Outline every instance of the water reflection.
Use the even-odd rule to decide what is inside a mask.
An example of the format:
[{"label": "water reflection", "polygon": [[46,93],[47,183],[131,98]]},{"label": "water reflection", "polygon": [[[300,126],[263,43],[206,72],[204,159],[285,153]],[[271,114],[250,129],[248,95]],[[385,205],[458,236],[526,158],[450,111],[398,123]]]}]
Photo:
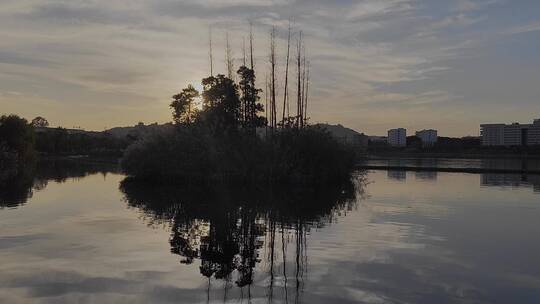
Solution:
[{"label": "water reflection", "polygon": [[125,179],[120,186],[128,205],[143,211],[148,224],[153,226],[169,223],[171,232],[169,242],[172,253],[180,256],[180,263],[190,264],[200,261],[199,271],[202,276],[208,278],[207,300],[210,300],[210,292],[212,288],[212,279],[223,282],[223,301],[228,300],[230,289],[234,286],[240,288],[240,298],[251,299],[251,290],[256,266],[261,263],[265,264],[267,296],[270,301],[276,296],[275,288],[279,282],[279,297],[286,302],[290,300],[298,301],[301,294],[303,277],[307,266],[306,237],[312,228],[321,228],[333,221],[334,217],[353,208],[358,196],[363,196],[363,175],[358,175],[353,182],[349,181],[320,188],[284,187],[242,187],[226,185],[202,186],[156,186]]},{"label": "water reflection", "polygon": [[407,177],[407,171],[403,170],[389,170],[388,169],[387,174],[388,179],[399,181],[405,181]]},{"label": "water reflection", "polygon": [[0,209],[7,208],[14,208],[27,202],[33,195],[34,191],[40,191],[47,187],[49,181],[53,181],[57,183],[62,183],[70,179],[79,179],[94,174],[100,173],[105,176],[107,173],[118,172],[118,168],[110,163],[91,161],[86,161],[62,159],[56,160],[46,160],[28,164],[19,168],[7,171],[0,172]]},{"label": "water reflection", "polygon": [[436,171],[415,171],[415,177],[417,180],[424,181],[436,181],[438,176],[438,172]]},{"label": "water reflection", "polygon": [[429,168],[433,169],[437,168],[462,169],[502,170],[530,172],[540,172],[540,159],[514,158],[486,158],[482,159],[450,158],[374,158],[363,161],[363,165],[370,166],[395,167]]},{"label": "water reflection", "polygon": [[535,192],[540,192],[540,175],[514,174],[502,174],[491,173],[487,174],[481,174],[481,185],[484,186],[510,187],[532,187]]},{"label": "water reflection", "polygon": [[[161,187],[135,183],[118,174],[108,174],[112,168],[84,167],[85,163],[68,165],[58,163],[36,169],[30,180],[45,180],[43,192],[36,183],[30,186],[33,196],[24,207],[0,210],[0,303],[236,303],[293,303],[540,303],[540,243],[535,241],[540,232],[538,195],[530,190],[537,176],[507,175],[502,176],[439,172],[436,177],[409,172],[405,183],[390,179],[386,171],[370,171],[365,178],[371,182],[357,193],[350,183],[321,189],[296,189],[213,186]],[[79,179],[90,172],[98,173]]]}]

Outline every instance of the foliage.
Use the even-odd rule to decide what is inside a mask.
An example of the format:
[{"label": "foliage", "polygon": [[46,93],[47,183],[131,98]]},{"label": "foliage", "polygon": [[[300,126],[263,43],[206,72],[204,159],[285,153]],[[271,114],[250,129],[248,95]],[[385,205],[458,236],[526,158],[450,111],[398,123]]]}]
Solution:
[{"label": "foliage", "polygon": [[203,110],[200,117],[202,121],[214,132],[222,133],[224,131],[230,131],[236,129],[240,123],[241,114],[240,107],[241,103],[238,91],[238,87],[234,82],[234,81],[220,74],[220,75],[208,77],[202,80],[202,83],[204,90],[202,94],[203,102]]},{"label": "foliage", "polygon": [[264,110],[263,105],[259,101],[259,94],[263,91],[255,87],[256,76],[254,70],[250,69],[245,66],[241,66],[237,72],[240,77],[239,88],[242,93],[241,100],[241,117],[243,126],[253,130],[257,127],[261,127],[266,124],[266,120],[258,115]]},{"label": "foliage", "polygon": [[187,126],[185,127],[179,127],[174,130],[165,130],[146,137],[131,145],[125,152],[121,162],[123,170],[131,175],[144,179],[163,179],[181,176],[188,177],[199,180],[204,176],[210,174],[210,169],[212,166],[209,156],[212,152],[208,150],[206,144],[208,141],[205,134],[200,132],[196,128]]},{"label": "foliage", "polygon": [[199,97],[199,93],[192,85],[188,85],[188,87],[182,90],[182,92],[173,96],[173,100],[170,106],[173,110],[173,120],[177,123],[185,123],[189,124],[190,122],[195,120],[197,112],[194,106],[194,102],[195,98]]},{"label": "foliage", "polygon": [[13,154],[18,160],[23,162],[33,158],[34,156],[34,148],[35,136],[33,127],[26,120],[15,115],[10,115],[8,116],[4,115],[0,117],[0,147],[1,155],[9,154]]},{"label": "foliage", "polygon": [[79,133],[71,133],[67,130],[63,128],[53,128],[36,133],[36,150],[41,153],[48,154],[81,155],[108,155],[112,156],[117,155],[121,155],[121,151],[126,148],[128,144],[127,140],[121,140],[107,134],[96,134],[92,135],[83,132]]},{"label": "foliage", "polygon": [[44,118],[40,116],[38,116],[31,121],[31,125],[34,127],[47,127],[49,126],[49,122]]},{"label": "foliage", "polygon": [[350,148],[336,140],[323,130],[315,128],[308,128],[300,130],[293,129],[281,131],[275,138],[262,138],[241,132],[213,136],[203,125],[179,126],[174,130],[148,137],[134,144],[127,149],[121,163],[123,169],[128,175],[147,180],[197,182],[219,180],[236,180],[246,182],[256,182],[263,181],[276,182],[283,181],[315,183],[322,183],[346,176],[351,173],[354,163],[354,154]]}]

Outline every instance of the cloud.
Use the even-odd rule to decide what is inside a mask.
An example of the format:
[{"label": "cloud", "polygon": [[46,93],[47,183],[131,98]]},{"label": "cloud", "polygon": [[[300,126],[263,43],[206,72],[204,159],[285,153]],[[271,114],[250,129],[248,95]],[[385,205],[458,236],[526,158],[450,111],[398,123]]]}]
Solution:
[{"label": "cloud", "polygon": [[499,4],[503,2],[502,0],[488,0],[482,1],[478,0],[472,1],[474,0],[458,0],[456,5],[455,10],[461,12],[468,12],[482,9],[488,6],[496,4]]},{"label": "cloud", "polygon": [[403,12],[412,9],[412,5],[410,0],[365,0],[367,1],[362,1],[354,5],[348,12],[347,17],[350,20],[357,20],[359,19],[373,17],[391,13]]},{"label": "cloud", "polygon": [[82,81],[88,81],[96,83],[118,85],[126,85],[139,83],[143,81],[148,78],[151,74],[144,72],[134,70],[124,69],[106,69],[99,69],[87,74],[80,77]]},{"label": "cloud", "polygon": [[24,55],[17,52],[10,51],[0,50],[0,64],[22,65],[39,66],[49,66],[53,64],[51,61],[35,57],[31,55]]},{"label": "cloud", "polygon": [[504,34],[518,34],[532,32],[540,31],[540,22],[536,22],[528,24],[517,26],[511,28],[505,31],[504,30]]},{"label": "cloud", "polygon": [[430,26],[432,30],[436,30],[449,27],[467,27],[486,19],[486,17],[473,17],[460,13],[461,14],[446,17],[443,19],[434,23]]}]

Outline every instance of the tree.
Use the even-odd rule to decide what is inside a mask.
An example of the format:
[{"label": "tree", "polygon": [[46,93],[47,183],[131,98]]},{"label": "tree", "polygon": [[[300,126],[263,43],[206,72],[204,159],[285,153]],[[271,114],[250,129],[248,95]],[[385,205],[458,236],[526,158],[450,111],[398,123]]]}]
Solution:
[{"label": "tree", "polygon": [[296,57],[297,71],[297,118],[296,116],[297,122],[297,127],[302,127],[303,119],[303,111],[302,107],[303,103],[302,88],[302,78],[301,80],[302,72],[301,64],[302,62],[302,52],[301,54],[303,44],[302,43],[302,31],[300,31],[299,36],[297,42],[297,53]]},{"label": "tree", "polygon": [[214,77],[212,76],[202,80],[202,84],[204,89],[202,94],[203,104],[203,112],[201,113],[204,117],[205,121],[211,123],[218,131],[218,128],[228,129],[238,126],[241,120],[241,101],[238,92],[238,87],[233,80],[221,74]]},{"label": "tree", "polygon": [[419,137],[412,135],[414,136],[408,136],[406,139],[406,145],[408,148],[421,149],[422,147],[422,141]]},{"label": "tree", "polygon": [[269,59],[271,70],[271,80],[270,84],[271,88],[270,93],[270,113],[271,127],[273,131],[277,125],[277,120],[276,116],[277,112],[276,105],[276,67],[277,63],[276,52],[276,35],[277,35],[275,26],[273,26],[270,32],[270,52]]},{"label": "tree", "polygon": [[226,41],[225,56],[225,60],[227,71],[227,76],[229,79],[233,79],[234,75],[234,60],[231,47],[230,48],[229,37],[228,32],[226,32]]},{"label": "tree", "polygon": [[43,127],[41,128],[47,127],[49,126],[49,122],[44,118],[40,116],[38,116],[31,121],[31,125],[34,127]]},{"label": "tree", "polygon": [[263,105],[259,103],[260,98],[259,93],[263,91],[255,87],[255,72],[251,69],[245,66],[241,66],[237,73],[240,75],[239,87],[242,94],[241,101],[242,101],[244,116],[244,124],[246,128],[251,129],[265,125],[264,119],[257,114],[263,111]]},{"label": "tree", "polygon": [[6,147],[8,151],[16,153],[18,158],[22,160],[28,159],[34,155],[34,148],[35,136],[33,128],[26,120],[16,115],[12,115],[6,116],[4,115],[0,117],[0,146]]},{"label": "tree", "polygon": [[285,125],[285,121],[286,115],[289,116],[288,92],[288,77],[289,67],[290,53],[291,31],[291,26],[290,21],[289,19],[288,34],[287,44],[286,65],[285,74],[284,95],[283,103],[282,116],[282,123],[284,127]]},{"label": "tree", "polygon": [[173,118],[176,123],[185,124],[189,124],[194,121],[197,112],[194,106],[194,102],[195,98],[199,97],[199,93],[192,85],[188,85],[188,87],[182,90],[182,92],[173,96],[173,100],[170,106],[173,110]]}]

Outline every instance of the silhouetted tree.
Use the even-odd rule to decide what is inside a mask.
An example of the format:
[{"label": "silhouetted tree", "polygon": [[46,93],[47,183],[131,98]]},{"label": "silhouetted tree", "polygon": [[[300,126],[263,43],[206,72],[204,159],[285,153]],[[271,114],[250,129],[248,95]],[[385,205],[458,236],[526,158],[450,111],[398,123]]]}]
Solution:
[{"label": "silhouetted tree", "polygon": [[34,147],[35,137],[34,130],[31,124],[28,123],[27,120],[16,115],[12,115],[6,116],[4,115],[0,117],[0,146],[3,146],[5,150],[15,153],[18,159],[21,160],[27,159],[33,157],[34,153]]},{"label": "silhouetted tree", "polygon": [[290,19],[289,21],[288,32],[287,47],[286,62],[285,77],[284,92],[284,96],[282,114],[282,123],[284,127],[285,125],[285,121],[286,115],[289,116],[289,112],[288,93],[288,74],[289,70],[290,50],[291,32],[291,28]]},{"label": "silhouetted tree", "polygon": [[226,32],[226,41],[225,56],[225,60],[227,71],[227,76],[229,79],[233,79],[234,75],[234,60],[232,50],[230,46],[229,37],[228,32]]},{"label": "silhouetted tree", "polygon": [[212,41],[212,30],[210,26],[209,29],[209,52],[210,70],[210,76],[213,76],[213,58]]},{"label": "silhouetted tree", "polygon": [[277,120],[276,116],[277,112],[276,105],[276,67],[277,63],[276,52],[276,41],[275,43],[277,33],[276,32],[276,28],[272,27],[270,34],[270,50],[269,59],[271,71],[271,77],[270,88],[271,86],[270,95],[270,125],[273,131],[277,124]]},{"label": "silhouetted tree", "polygon": [[301,54],[303,44],[302,43],[302,31],[300,31],[297,43],[296,66],[297,64],[297,115],[296,119],[297,127],[302,127],[303,119],[303,111],[302,106],[303,102],[302,89],[302,69],[301,65],[302,61],[302,52]]},{"label": "silhouetted tree", "polygon": [[263,91],[255,87],[255,72],[251,69],[243,66],[237,71],[240,77],[239,84],[240,91],[242,92],[242,97],[241,97],[244,122],[245,127],[251,130],[264,125],[265,121],[263,117],[257,115],[264,110],[262,104],[258,102],[260,101],[259,93]]},{"label": "silhouetted tree", "polygon": [[31,125],[34,127],[47,127],[49,126],[49,122],[44,118],[40,116],[38,116],[31,121]]},{"label": "silhouetted tree", "polygon": [[228,130],[232,128],[236,128],[239,124],[240,120],[240,107],[241,103],[238,92],[238,86],[229,78],[221,74],[214,77],[212,76],[202,80],[202,84],[204,89],[202,94],[203,102],[203,111],[201,114],[205,122],[210,124],[215,130]]},{"label": "silhouetted tree", "polygon": [[309,118],[307,115],[308,101],[308,95],[310,80],[310,64],[308,60],[307,64],[306,62],[304,68],[306,71],[305,84],[304,101],[303,112],[304,123],[306,126]]},{"label": "silhouetted tree", "polygon": [[422,147],[422,141],[419,137],[415,136],[408,136],[406,139],[406,146],[410,148],[419,149],[423,148]]},{"label": "silhouetted tree", "polygon": [[195,98],[199,97],[199,93],[192,85],[188,85],[188,87],[182,90],[182,92],[173,96],[173,100],[170,106],[173,110],[173,118],[176,123],[188,124],[194,121],[197,112],[194,106],[194,102]]}]

